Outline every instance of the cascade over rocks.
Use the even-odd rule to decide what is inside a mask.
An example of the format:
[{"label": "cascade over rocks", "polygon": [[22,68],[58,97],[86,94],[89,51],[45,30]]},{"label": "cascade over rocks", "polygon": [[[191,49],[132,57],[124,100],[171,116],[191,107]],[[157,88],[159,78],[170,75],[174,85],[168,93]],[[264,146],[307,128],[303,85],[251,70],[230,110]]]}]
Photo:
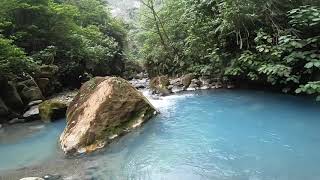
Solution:
[{"label": "cascade over rocks", "polygon": [[67,111],[67,125],[64,131],[60,137],[60,143],[63,150],[66,154],[73,155],[84,153],[88,153],[104,147],[104,146],[112,141],[116,137],[126,133],[139,126],[152,117],[158,112],[155,109],[144,96],[125,80],[117,77],[96,77],[84,84],[77,95],[71,103]]}]

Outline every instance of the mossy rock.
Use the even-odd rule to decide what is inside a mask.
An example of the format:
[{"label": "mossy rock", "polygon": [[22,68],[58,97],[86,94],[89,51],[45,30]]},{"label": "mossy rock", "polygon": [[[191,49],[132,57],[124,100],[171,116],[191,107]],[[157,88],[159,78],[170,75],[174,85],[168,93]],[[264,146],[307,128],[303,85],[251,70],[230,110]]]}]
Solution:
[{"label": "mossy rock", "polygon": [[65,117],[67,108],[67,104],[63,102],[56,100],[49,100],[45,101],[39,105],[39,113],[42,121],[47,122],[51,122],[58,119],[63,118]]},{"label": "mossy rock", "polygon": [[25,81],[17,83],[17,88],[24,103],[27,104],[30,102],[38,100],[43,100],[44,98],[42,92],[38,86],[34,79],[30,79]]},{"label": "mossy rock", "polygon": [[73,100],[67,110],[67,125],[63,133],[60,138],[61,147],[66,154],[73,155],[81,153],[88,153],[94,151],[103,147],[110,142],[116,137],[120,136],[139,126],[148,120],[157,113],[157,112],[147,99],[128,82],[122,78],[114,77],[96,77],[84,84],[77,95]]},{"label": "mossy rock", "polygon": [[39,69],[39,74],[36,75],[37,77],[42,78],[53,78],[58,71],[59,70],[58,66],[54,65],[42,65]]}]

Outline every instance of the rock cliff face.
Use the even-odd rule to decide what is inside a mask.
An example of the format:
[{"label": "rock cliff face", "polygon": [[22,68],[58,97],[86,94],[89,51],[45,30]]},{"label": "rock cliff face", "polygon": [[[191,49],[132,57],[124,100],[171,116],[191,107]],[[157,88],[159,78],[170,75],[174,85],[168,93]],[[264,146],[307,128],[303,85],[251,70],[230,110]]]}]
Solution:
[{"label": "rock cliff face", "polygon": [[60,138],[60,143],[63,150],[66,154],[73,155],[91,152],[101,148],[112,141],[116,137],[128,132],[132,129],[138,127],[157,113],[155,109],[144,96],[125,80],[120,78],[112,77],[96,77],[83,85],[78,94],[68,108],[67,113],[67,125],[63,133]]}]

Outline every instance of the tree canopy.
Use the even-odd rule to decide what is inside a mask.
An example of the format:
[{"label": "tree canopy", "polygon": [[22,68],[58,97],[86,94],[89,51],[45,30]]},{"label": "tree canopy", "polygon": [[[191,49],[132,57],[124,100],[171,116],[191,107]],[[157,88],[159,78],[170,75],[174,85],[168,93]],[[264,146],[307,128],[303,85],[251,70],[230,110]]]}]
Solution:
[{"label": "tree canopy", "polygon": [[141,27],[138,39],[143,46],[139,51],[144,60],[149,73],[153,75],[163,74],[176,75],[192,72],[200,76],[207,76],[240,82],[255,82],[272,85],[280,88],[287,92],[315,94],[320,94],[320,81],[319,77],[320,67],[320,3],[316,0],[267,0],[263,1],[257,0],[244,0],[240,1],[228,0],[198,0],[194,1],[184,0],[166,0],[162,1],[152,0],[141,0],[144,7],[140,14]]},{"label": "tree canopy", "polygon": [[125,40],[126,31],[122,22],[112,17],[108,8],[105,2],[101,0],[6,0],[0,2],[0,44],[1,48],[0,59],[0,72],[7,75],[18,75],[20,78],[25,72],[31,75],[38,69],[36,67],[44,64],[49,65],[53,64],[59,66],[59,75],[62,83],[66,85],[73,81],[79,81],[79,77],[85,73],[89,73],[93,75],[120,75],[123,70],[123,44]]}]

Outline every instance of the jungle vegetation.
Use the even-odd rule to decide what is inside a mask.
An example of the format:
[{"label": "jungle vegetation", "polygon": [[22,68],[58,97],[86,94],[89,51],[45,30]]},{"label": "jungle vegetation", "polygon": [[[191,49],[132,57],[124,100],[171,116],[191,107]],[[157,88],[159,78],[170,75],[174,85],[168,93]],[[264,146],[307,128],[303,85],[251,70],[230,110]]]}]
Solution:
[{"label": "jungle vegetation", "polygon": [[285,92],[302,93],[320,95],[320,1],[316,0],[198,0],[191,1],[187,0],[142,0],[143,8],[140,14],[140,32],[135,39],[141,44],[136,57],[144,60],[148,71],[151,75],[166,74],[173,76],[188,73],[192,73],[202,76],[216,77],[223,80],[243,82],[256,82],[277,87]]},{"label": "jungle vegetation", "polygon": [[[14,79],[21,79],[28,75],[33,76],[41,65],[54,65],[59,67],[59,79],[63,86],[70,86],[86,73],[93,76],[116,75],[122,75],[125,70],[125,59],[135,62],[143,63],[150,76],[165,75],[176,76],[188,73],[220,79],[224,81],[245,82],[255,82],[266,85],[277,87],[285,92],[320,95],[320,0],[175,0],[140,0],[141,7],[138,17],[134,16],[134,23],[126,23],[112,16],[106,2],[102,0],[2,0],[0,4],[0,74]],[[130,47],[126,44],[130,40]]]},{"label": "jungle vegetation", "polygon": [[22,79],[28,75],[33,76],[41,65],[54,65],[59,67],[59,80],[65,86],[72,86],[76,84],[84,74],[101,75],[119,75],[123,72],[124,66],[124,62],[123,49],[126,35],[125,26],[122,21],[116,19],[111,16],[110,11],[105,2],[101,0],[2,0],[0,3],[0,73],[5,76],[15,79]]}]

